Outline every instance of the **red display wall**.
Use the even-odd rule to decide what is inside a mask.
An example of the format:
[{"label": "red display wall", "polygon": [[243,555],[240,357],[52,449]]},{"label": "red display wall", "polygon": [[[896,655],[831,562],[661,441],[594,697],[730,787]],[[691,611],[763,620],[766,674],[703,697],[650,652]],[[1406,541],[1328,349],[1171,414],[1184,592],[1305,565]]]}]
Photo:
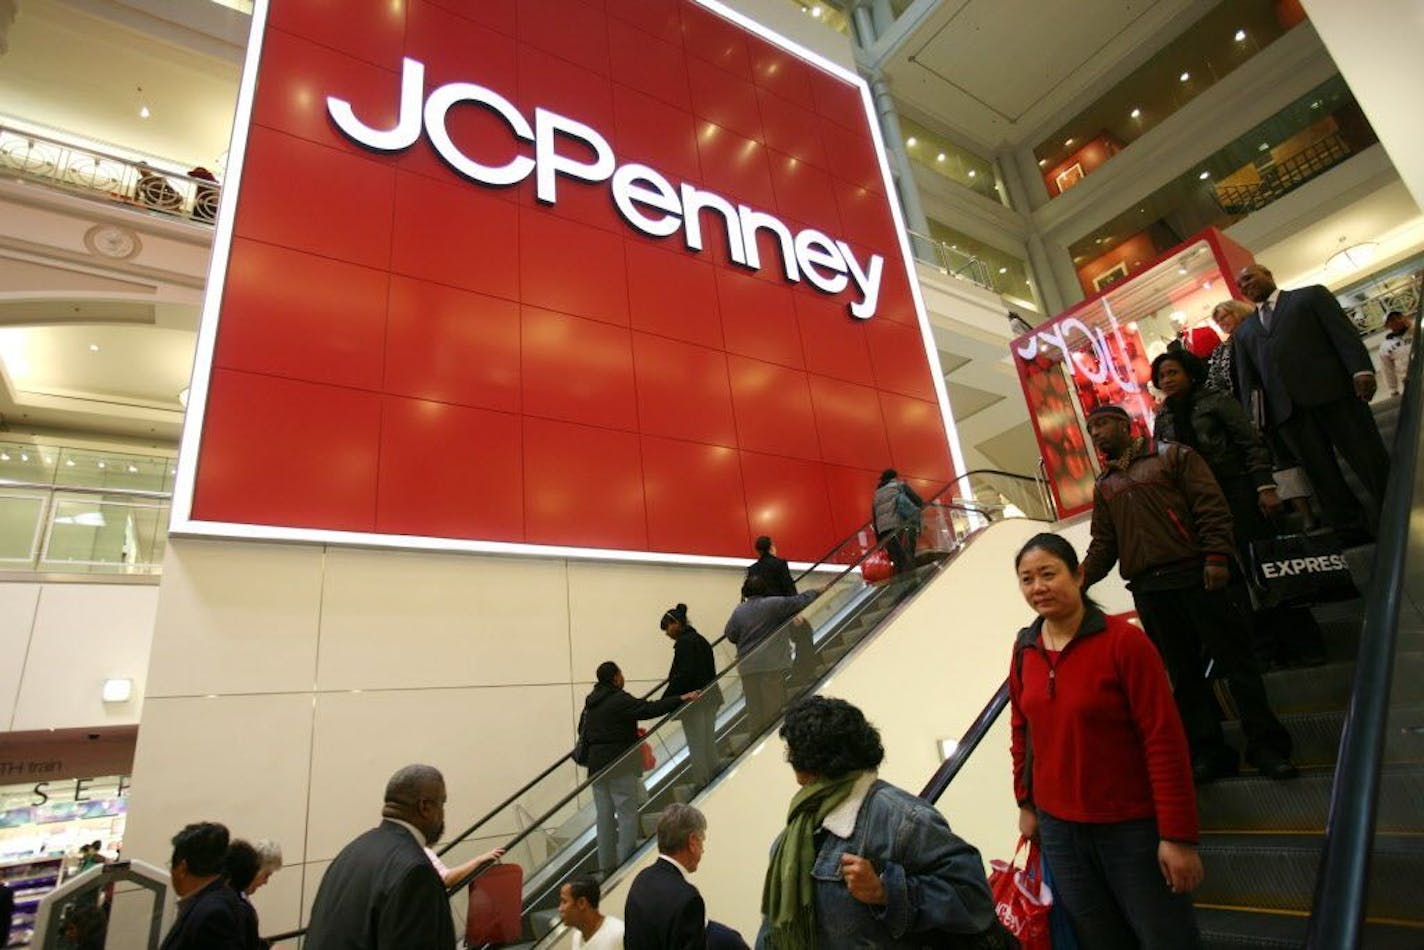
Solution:
[{"label": "red display wall", "polygon": [[[942,400],[861,86],[790,52],[693,0],[407,0],[402,4],[274,0],[257,6],[255,95],[240,112],[222,211],[173,531],[333,540],[428,539],[745,557],[756,534],[772,533],[785,557],[812,559],[865,521],[878,470],[891,465],[931,492],[953,476]],[[735,262],[735,224],[712,210],[697,214],[706,245],[690,249],[686,228],[659,238],[630,225],[606,176],[556,175],[557,201],[541,200],[536,172],[502,188],[470,179],[432,144],[431,93],[456,83],[474,84],[506,100],[530,124],[539,108],[586,125],[608,144],[619,168],[632,163],[770,215],[823,251],[842,241],[843,260],[884,261],[872,314],[861,284],[833,292],[812,285],[814,276],[835,287],[835,249],[790,281],[775,231],[753,231],[742,256],[760,252],[760,270]],[[446,112],[448,136],[460,153],[490,168],[548,156],[493,106],[466,100]],[[407,146],[382,150],[358,143],[334,118],[331,96],[373,130],[396,130],[405,122],[403,57],[423,65],[424,130]],[[599,151],[576,135],[552,134],[549,154],[592,167]]]}]

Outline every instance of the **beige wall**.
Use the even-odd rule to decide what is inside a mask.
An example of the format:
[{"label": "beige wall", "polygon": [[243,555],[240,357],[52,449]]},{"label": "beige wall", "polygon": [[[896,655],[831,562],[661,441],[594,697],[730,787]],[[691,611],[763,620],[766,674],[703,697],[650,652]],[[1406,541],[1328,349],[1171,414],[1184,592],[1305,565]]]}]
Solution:
[{"label": "beige wall", "polygon": [[[1014,554],[1029,537],[1046,527],[1040,523],[1017,520],[997,523],[973,541],[955,563],[883,630],[863,646],[818,692],[855,702],[880,729],[887,754],[881,777],[917,794],[940,763],[937,740],[959,738],[1006,677],[1014,634],[1033,617],[1020,596],[1012,564]],[[785,808],[796,788],[780,739],[771,738],[760,745],[696,803],[709,821],[709,841],[704,862],[694,878],[706,900],[710,916],[738,929],[750,942],[759,924],[759,902],[769,846],[784,824]],[[1009,856],[1017,837],[1017,811],[1011,787],[1007,719],[1004,715],[938,804],[956,833],[980,849],[985,859]],[[1115,574],[1095,587],[1092,594],[1111,612],[1131,609],[1130,597]],[[631,871],[607,894],[607,912],[620,916]],[[1081,554],[1089,541],[1085,519],[1062,530]],[[644,853],[643,865],[654,858]]]},{"label": "beige wall", "polygon": [[[0,732],[132,725],[139,723],[158,589],[154,585],[0,582],[0,681]],[[133,699],[123,704],[105,704],[100,700],[103,681],[112,677],[133,679]]]},{"label": "beige wall", "polygon": [[692,621],[714,639],[737,600],[741,569],[402,552],[174,539],[169,544],[159,596],[143,722],[139,735],[125,854],[161,865],[168,859],[168,837],[186,822],[205,819],[225,821],[237,835],[277,839],[288,864],[256,898],[265,933],[298,926],[327,864],[347,841],[376,821],[384,781],[394,769],[416,760],[436,764],[448,777],[448,827],[460,830],[572,746],[577,709],[600,661],[613,658],[622,665],[632,688],[665,675],[672,651],[656,625],[663,611],[679,600],[688,604]]}]

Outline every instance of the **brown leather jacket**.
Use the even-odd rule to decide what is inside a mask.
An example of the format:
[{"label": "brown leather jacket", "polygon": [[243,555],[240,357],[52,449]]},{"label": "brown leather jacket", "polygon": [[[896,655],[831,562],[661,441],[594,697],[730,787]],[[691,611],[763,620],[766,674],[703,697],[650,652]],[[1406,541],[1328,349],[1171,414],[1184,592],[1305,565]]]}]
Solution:
[{"label": "brown leather jacket", "polygon": [[1226,561],[1234,552],[1231,514],[1223,493],[1203,458],[1189,447],[1174,443],[1145,442],[1125,469],[1109,466],[1095,483],[1090,545],[1083,562],[1086,586],[1103,579],[1117,560],[1121,576],[1128,582],[1159,569],[1200,564],[1206,559]]}]

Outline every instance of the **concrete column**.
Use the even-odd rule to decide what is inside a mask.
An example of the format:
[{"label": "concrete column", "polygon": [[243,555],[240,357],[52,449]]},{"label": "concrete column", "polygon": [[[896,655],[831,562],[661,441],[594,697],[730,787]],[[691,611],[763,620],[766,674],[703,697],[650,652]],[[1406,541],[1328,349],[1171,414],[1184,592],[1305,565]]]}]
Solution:
[{"label": "concrete column", "polygon": [[[883,77],[877,75],[870,80],[872,95],[904,215],[906,226],[910,231],[927,236],[929,232],[928,220],[919,197],[894,102],[887,83]],[[928,241],[912,235],[911,242],[917,256],[933,261],[933,245]]]},{"label": "concrete column", "polygon": [[1043,317],[1047,318],[1062,312],[1066,307],[1064,295],[1058,283],[1059,278],[1052,264],[1049,253],[1041,236],[1036,233],[1030,233],[1026,243],[1029,267],[1032,273],[1040,304],[1043,308]]},{"label": "concrete column", "polygon": [[1418,0],[1372,0],[1368,3],[1343,3],[1338,0],[1301,0],[1312,24],[1369,120],[1386,151],[1417,204],[1424,208],[1424,112],[1419,105],[1419,91],[1424,88],[1424,13]]},{"label": "concrete column", "polygon": [[872,46],[877,35],[871,9],[864,2],[855,2],[850,10],[852,31],[856,46],[862,50],[869,50]]},{"label": "concrete column", "polygon": [[1052,239],[1042,238],[1042,244],[1048,266],[1054,276],[1056,285],[1062,300],[1060,311],[1081,301],[1085,298],[1071,254],[1066,245]]},{"label": "concrete column", "polygon": [[871,11],[876,37],[884,36],[889,32],[895,20],[895,16],[889,0],[871,0]]}]

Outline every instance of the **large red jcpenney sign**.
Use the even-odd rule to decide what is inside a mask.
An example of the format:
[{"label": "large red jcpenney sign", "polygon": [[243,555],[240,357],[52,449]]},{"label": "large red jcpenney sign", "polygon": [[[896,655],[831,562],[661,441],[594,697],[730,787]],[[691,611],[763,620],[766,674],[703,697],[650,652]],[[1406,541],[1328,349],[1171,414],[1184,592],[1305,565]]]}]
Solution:
[{"label": "large red jcpenney sign", "polygon": [[864,523],[878,472],[893,466],[926,493],[946,485],[957,469],[946,396],[866,86],[852,71],[778,37],[714,0],[405,0],[401,3],[257,0],[216,233],[174,503],[172,534],[545,555],[708,561],[746,558],[756,535],[773,535],[783,556],[811,561]]},{"label": "large red jcpenney sign", "polygon": [[[350,102],[334,96],[327,98],[328,111],[340,130],[355,141],[378,151],[400,152],[415,144],[423,127],[436,151],[451,167],[470,180],[488,186],[512,186],[535,174],[538,200],[548,205],[557,205],[557,181],[560,176],[591,183],[609,181],[615,205],[629,225],[652,237],[667,237],[682,230],[687,248],[696,252],[705,249],[699,212],[710,209],[721,216],[731,259],[753,271],[762,268],[755,232],[769,230],[779,243],[784,277],[794,283],[804,278],[823,293],[840,294],[853,279],[860,297],[848,306],[852,315],[864,320],[874,316],[884,261],[874,253],[862,265],[849,245],[810,227],[794,233],[778,218],[684,182],[675,188],[668,178],[644,164],[619,164],[606,138],[587,124],[536,106],[532,125],[508,100],[491,90],[470,82],[449,83],[434,89],[421,105],[426,67],[414,58],[403,59],[399,120],[393,129],[374,129],[357,117]],[[518,140],[535,143],[535,156],[520,155],[499,166],[486,165],[467,155],[452,139],[447,124],[448,112],[460,103],[484,106],[500,117]],[[584,161],[558,149],[561,140],[582,146],[593,158]]]}]

